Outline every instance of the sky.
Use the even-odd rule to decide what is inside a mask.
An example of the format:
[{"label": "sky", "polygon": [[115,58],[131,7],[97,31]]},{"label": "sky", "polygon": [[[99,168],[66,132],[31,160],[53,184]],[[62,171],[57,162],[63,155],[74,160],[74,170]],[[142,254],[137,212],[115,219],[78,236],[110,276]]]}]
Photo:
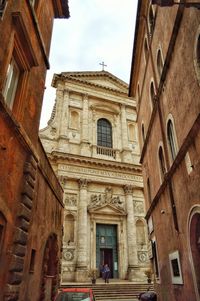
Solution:
[{"label": "sky", "polygon": [[47,73],[46,82],[46,88],[43,101],[43,105],[40,126],[40,128],[44,128],[50,118],[55,99],[55,95],[56,89],[51,87],[51,83],[54,73],[74,71],[102,71],[102,66],[98,64],[103,62],[108,66],[104,69],[109,72],[128,83],[129,83],[132,54],[135,25],[135,20],[138,0],[69,0],[70,19],[55,19],[50,52],[50,69]]}]

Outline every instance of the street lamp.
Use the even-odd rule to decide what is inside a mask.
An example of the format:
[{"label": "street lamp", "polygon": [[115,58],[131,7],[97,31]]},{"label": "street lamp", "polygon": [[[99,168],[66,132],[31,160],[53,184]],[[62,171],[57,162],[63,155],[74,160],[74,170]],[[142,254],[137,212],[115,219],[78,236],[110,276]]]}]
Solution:
[{"label": "street lamp", "polygon": [[189,8],[193,7],[199,9],[200,9],[200,2],[177,2],[173,0],[153,0],[151,1],[152,5],[157,5],[163,7],[167,7],[175,5],[182,5],[187,8]]}]

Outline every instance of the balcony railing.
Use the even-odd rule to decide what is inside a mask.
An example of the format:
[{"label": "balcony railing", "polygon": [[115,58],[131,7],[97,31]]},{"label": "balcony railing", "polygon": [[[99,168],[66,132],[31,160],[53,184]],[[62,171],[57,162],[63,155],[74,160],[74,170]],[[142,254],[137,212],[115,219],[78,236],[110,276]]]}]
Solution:
[{"label": "balcony railing", "polygon": [[107,156],[112,157],[115,159],[116,159],[116,150],[113,150],[115,149],[99,146],[97,146],[96,149],[97,154],[102,155],[103,155]]}]

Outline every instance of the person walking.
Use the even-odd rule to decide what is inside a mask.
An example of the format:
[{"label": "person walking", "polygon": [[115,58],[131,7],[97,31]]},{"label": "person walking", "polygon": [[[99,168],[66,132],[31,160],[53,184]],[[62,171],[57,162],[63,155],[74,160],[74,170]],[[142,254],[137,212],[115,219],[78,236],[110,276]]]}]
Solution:
[{"label": "person walking", "polygon": [[104,276],[105,283],[109,283],[110,273],[110,269],[108,265],[109,264],[105,264],[103,270],[103,278]]}]

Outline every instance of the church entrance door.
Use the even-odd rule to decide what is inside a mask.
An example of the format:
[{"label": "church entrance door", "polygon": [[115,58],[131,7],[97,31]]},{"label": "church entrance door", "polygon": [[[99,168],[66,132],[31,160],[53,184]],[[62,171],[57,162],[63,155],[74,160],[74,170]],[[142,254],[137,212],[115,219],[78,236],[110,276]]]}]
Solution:
[{"label": "church entrance door", "polygon": [[111,272],[111,277],[114,278],[118,278],[118,262],[117,241],[117,225],[96,224],[96,265],[97,269],[101,270],[102,266],[107,263],[109,265]]},{"label": "church entrance door", "polygon": [[113,278],[113,250],[108,248],[107,249],[101,248],[100,251],[100,262],[105,263],[103,264],[108,264],[109,267],[111,272],[110,277],[111,278]]}]

